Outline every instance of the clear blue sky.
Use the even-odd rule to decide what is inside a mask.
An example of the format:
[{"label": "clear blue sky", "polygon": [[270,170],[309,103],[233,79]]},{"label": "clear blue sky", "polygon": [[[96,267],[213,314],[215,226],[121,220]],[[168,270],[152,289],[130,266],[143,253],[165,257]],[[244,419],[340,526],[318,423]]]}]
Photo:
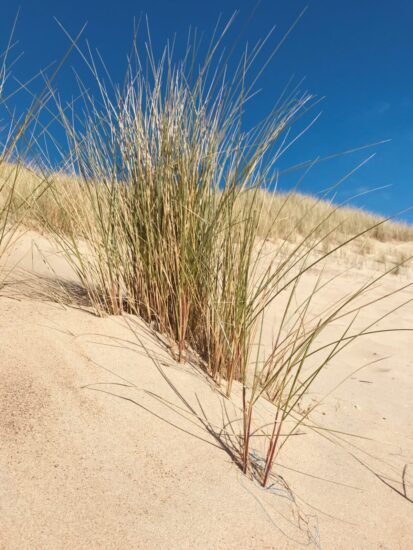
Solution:
[{"label": "clear blue sky", "polygon": [[[250,117],[257,120],[270,109],[273,101],[291,75],[306,78],[304,88],[312,93],[325,98],[317,109],[322,111],[322,116],[283,161],[285,167],[320,156],[324,156],[385,139],[392,141],[374,149],[376,156],[341,187],[339,198],[343,200],[359,191],[387,185],[391,188],[356,199],[352,202],[386,215],[413,205],[413,0],[407,0],[308,0],[262,0],[246,29],[240,44],[246,41],[253,43],[273,26],[278,25],[273,39],[280,38],[303,8],[308,5],[307,11],[262,78],[259,99],[251,104]],[[25,52],[15,69],[17,75],[24,79],[49,62],[60,58],[69,43],[53,19],[57,17],[73,35],[87,21],[88,25],[84,35],[94,47],[99,49],[116,79],[120,80],[131,41],[134,15],[148,14],[155,49],[160,50],[167,38],[176,35],[183,46],[190,24],[209,36],[221,12],[225,20],[236,10],[241,11],[229,41],[236,39],[255,5],[255,0],[168,1],[164,0],[139,1],[123,0],[6,0],[1,6],[0,37],[3,46],[17,10],[21,8],[16,34],[19,43],[17,50]],[[370,153],[364,152],[325,162],[310,174],[302,186],[303,191],[314,193],[330,185]],[[72,74],[69,69],[59,78],[62,94],[75,95],[77,90]],[[81,66],[81,60],[74,53],[68,65]],[[290,176],[280,183],[285,186],[291,185],[294,177]],[[402,218],[413,222],[413,213],[406,213]]]}]

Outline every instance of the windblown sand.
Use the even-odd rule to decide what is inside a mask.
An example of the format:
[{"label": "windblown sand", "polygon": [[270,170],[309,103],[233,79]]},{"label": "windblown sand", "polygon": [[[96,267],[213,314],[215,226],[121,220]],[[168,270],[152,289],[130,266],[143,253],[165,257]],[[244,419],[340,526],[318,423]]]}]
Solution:
[{"label": "windblown sand", "polygon": [[[308,397],[317,401],[340,381],[345,380],[312,414],[312,423],[324,429],[301,428],[282,448],[274,471],[280,481],[267,491],[242,475],[218,440],[226,422],[239,416],[238,402],[226,400],[197,367],[174,363],[164,345],[142,322],[132,317],[97,318],[86,310],[76,309],[45,300],[41,290],[44,280],[25,287],[11,283],[0,292],[0,549],[11,550],[35,549],[218,548],[288,549],[306,546],[330,549],[408,549],[413,547],[413,334],[407,331],[370,335],[355,344],[329,366]],[[22,269],[51,277],[48,261],[53,264],[54,276],[73,277],[45,239],[30,233],[20,240],[14,255]],[[356,270],[341,277],[319,297],[318,307],[360,283],[368,274]],[[409,287],[363,314],[365,323],[412,297],[413,290]],[[400,328],[413,328],[413,306],[410,302],[383,323]],[[412,272],[404,271],[399,277],[391,276],[370,293],[371,299],[408,283]],[[271,417],[271,406],[263,401],[258,412],[263,421]],[[307,275],[309,287],[313,284],[318,272]],[[372,363],[356,373],[358,366]],[[270,339],[271,321],[266,328]]]}]

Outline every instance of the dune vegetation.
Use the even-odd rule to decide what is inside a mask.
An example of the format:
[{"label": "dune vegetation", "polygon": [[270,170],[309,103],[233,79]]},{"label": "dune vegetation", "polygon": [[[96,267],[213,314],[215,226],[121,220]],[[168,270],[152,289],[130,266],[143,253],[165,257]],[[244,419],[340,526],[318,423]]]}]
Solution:
[{"label": "dune vegetation", "polygon": [[[368,230],[365,235],[350,247],[352,254],[375,253],[374,249],[378,242],[396,245],[413,242],[413,227],[400,221],[388,220],[359,208],[341,205],[337,208],[335,204],[325,198],[323,194],[312,196],[294,191],[287,193],[259,189],[256,199],[261,211],[261,215],[257,230],[260,237],[275,241],[282,239],[293,243],[313,230],[314,235],[322,239],[322,247],[332,246],[348,236]],[[79,176],[60,172],[49,174],[46,179],[38,170],[35,165],[20,165],[14,184],[15,190],[12,195],[9,214],[14,217],[23,204],[27,204],[36,190],[38,194],[36,201],[25,217],[24,224],[28,228],[44,232],[49,226],[65,234],[71,231],[73,221],[68,215],[72,195],[81,195],[84,191],[83,186],[79,185]],[[12,174],[16,174],[14,165],[3,161],[0,170],[0,180],[3,185],[12,181]],[[43,179],[48,182],[39,194],[39,184]],[[274,215],[282,208],[282,215],[274,221]],[[245,195],[241,195],[240,201],[247,200]],[[391,256],[391,246],[386,250]],[[57,202],[55,195],[60,196]],[[365,245],[360,247],[360,241]]]},{"label": "dune vegetation", "polygon": [[[0,206],[2,233],[19,223],[24,209],[24,225],[45,231],[68,261],[97,315],[136,314],[167,339],[175,359],[181,363],[194,357],[229,397],[239,391],[242,402],[242,422],[234,456],[242,471],[268,485],[286,419],[294,419],[291,435],[313,410],[313,406],[301,413],[296,409],[323,368],[355,340],[376,331],[373,325],[359,327],[354,323],[359,311],[373,303],[364,297],[373,285],[408,261],[408,256],[388,266],[372,279],[316,315],[310,309],[314,297],[335,281],[320,279],[304,297],[299,293],[304,275],[320,266],[332,255],[370,241],[403,243],[412,240],[413,228],[349,208],[341,208],[320,198],[270,192],[268,183],[274,181],[278,161],[288,142],[290,129],[311,106],[314,97],[296,92],[283,95],[265,119],[247,131],[242,122],[261,69],[254,66],[260,45],[243,55],[231,75],[221,54],[219,38],[212,41],[204,59],[192,59],[193,47],[177,62],[167,46],[158,62],[149,47],[146,59],[141,59],[135,43],[123,87],[107,87],[93,60],[79,50],[90,71],[100,97],[94,97],[81,82],[82,110],[66,110],[49,88],[69,148],[60,164],[33,158],[23,168],[10,153],[1,167]],[[268,431],[261,462],[251,452],[255,404],[264,398],[274,405],[273,421]],[[262,352],[260,344],[268,307],[280,303],[272,350]],[[340,334],[325,344],[324,335],[340,319]],[[79,49],[75,40],[70,46]]]},{"label": "dune vegetation", "polygon": [[[23,195],[20,200],[16,201],[17,193],[16,187],[23,180],[20,176],[21,165],[15,156],[13,164],[9,162],[12,155],[12,151],[16,150],[20,139],[25,131],[33,113],[29,113],[25,118],[16,121],[12,120],[7,130],[6,140],[1,144],[0,159],[0,259],[4,256],[11,245],[15,234],[24,216],[27,211],[27,207],[36,193],[37,189],[35,183],[33,187],[26,188]],[[7,54],[8,50],[6,49],[1,57],[2,63],[0,66],[0,108],[4,107],[5,99],[5,94],[4,90],[8,74],[6,68]],[[3,277],[0,265],[0,286]]]},{"label": "dune vegetation", "polygon": [[[0,181],[0,258],[5,253],[7,246],[10,242],[10,237],[11,231],[9,219],[14,195],[14,185],[16,180],[14,178],[14,183],[8,184],[9,175],[3,172],[4,165],[7,152],[6,147],[0,157],[0,170],[2,170],[2,177]],[[3,63],[0,67],[0,103],[3,97],[3,92],[6,76],[4,60]],[[11,168],[10,166],[9,171],[11,176]],[[18,208],[14,208],[15,213]]]}]

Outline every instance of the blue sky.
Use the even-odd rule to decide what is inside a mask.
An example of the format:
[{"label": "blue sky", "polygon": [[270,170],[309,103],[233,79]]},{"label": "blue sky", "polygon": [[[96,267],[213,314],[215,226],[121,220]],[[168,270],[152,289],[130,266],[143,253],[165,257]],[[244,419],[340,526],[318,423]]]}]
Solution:
[{"label": "blue sky", "polygon": [[[256,5],[256,0],[211,0],[203,2],[187,1],[74,0],[68,3],[55,0],[8,0],[1,8],[0,41],[4,44],[19,6],[20,14],[15,37],[19,40],[16,50],[25,52],[15,68],[15,74],[23,80],[53,60],[60,59],[69,43],[52,17],[57,17],[70,32],[75,34],[84,23],[89,22],[84,35],[93,47],[98,48],[116,80],[122,79],[126,56],[131,43],[134,16],[148,14],[154,50],[160,51],[166,40],[176,33],[179,44],[184,45],[189,26],[196,27],[209,36],[221,12],[224,21],[237,9],[239,14],[228,38],[230,46],[243,31],[239,49],[247,41],[251,44],[277,24],[272,44],[279,40],[304,7],[309,7],[291,35],[277,54],[260,81],[260,95],[250,104],[249,119],[256,122],[270,109],[278,94],[292,75],[298,80],[305,77],[303,89],[324,98],[313,113],[323,112],[316,123],[283,160],[282,169],[301,162],[387,139],[391,141],[378,147],[320,163],[308,176],[302,185],[302,191],[315,193],[333,184],[373,152],[376,156],[347,180],[340,188],[337,200],[346,200],[357,193],[383,186],[389,188],[353,199],[352,203],[388,216],[413,204],[413,2],[409,0],[376,0],[286,1],[262,0],[250,21],[249,16]],[[76,95],[77,89],[70,66],[81,67],[81,61],[75,53],[60,76],[58,84],[63,96]],[[298,174],[294,172],[280,181],[282,187],[291,186]],[[404,219],[413,222],[412,212],[400,215]]]}]

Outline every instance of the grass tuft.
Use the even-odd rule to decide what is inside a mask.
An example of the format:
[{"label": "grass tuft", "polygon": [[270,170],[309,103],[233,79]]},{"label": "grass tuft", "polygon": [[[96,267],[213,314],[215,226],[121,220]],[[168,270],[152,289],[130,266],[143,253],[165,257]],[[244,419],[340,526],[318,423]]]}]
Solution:
[{"label": "grass tuft", "polygon": [[[328,257],[360,242],[366,251],[372,242],[365,239],[409,241],[413,229],[349,209],[343,209],[316,198],[269,193],[277,173],[277,161],[288,146],[291,127],[310,109],[314,98],[306,93],[285,93],[264,120],[248,131],[243,120],[260,70],[253,72],[260,45],[245,51],[231,75],[220,48],[223,35],[212,40],[204,59],[191,54],[200,50],[195,42],[178,62],[168,46],[157,62],[149,44],[143,60],[134,45],[123,87],[106,86],[93,58],[85,55],[73,41],[92,74],[99,97],[95,99],[81,81],[82,111],[64,109],[51,89],[70,150],[59,173],[54,166],[45,178],[44,170],[27,170],[19,191],[4,202],[5,219],[27,202],[27,193],[46,183],[47,189],[36,195],[36,206],[31,207],[31,222],[40,223],[51,233],[74,270],[98,315],[137,314],[168,338],[178,362],[186,361],[189,351],[193,352],[216,383],[224,385],[228,396],[235,390],[242,392],[242,428],[239,440],[239,465],[246,474],[257,475],[264,486],[268,484],[280,445],[281,431],[287,420],[296,419],[291,434],[310,415],[311,408],[297,417],[297,408],[322,370],[355,339],[371,334],[372,326],[358,327],[355,322],[360,310],[372,304],[361,299],[382,274],[315,316],[310,306],[328,284],[321,275],[312,289],[301,295],[301,285],[307,273],[321,268]],[[252,448],[255,406],[264,398],[274,405],[274,418],[259,468]],[[262,336],[269,308],[277,310],[277,328],[272,349],[262,352]],[[346,322],[340,336],[326,342],[322,337],[339,320]],[[17,173],[14,165],[4,165],[3,172]],[[400,262],[385,273],[394,272]]]}]

